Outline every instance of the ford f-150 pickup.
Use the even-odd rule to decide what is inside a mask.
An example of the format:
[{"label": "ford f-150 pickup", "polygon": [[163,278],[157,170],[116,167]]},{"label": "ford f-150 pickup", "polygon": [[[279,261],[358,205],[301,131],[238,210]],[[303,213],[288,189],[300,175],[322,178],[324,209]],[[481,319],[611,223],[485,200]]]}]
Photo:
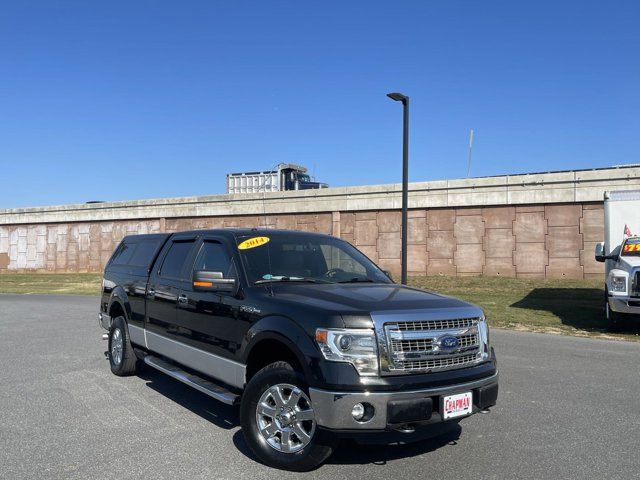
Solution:
[{"label": "ford f-150 pickup", "polygon": [[440,426],[454,424],[463,418],[495,405],[498,393],[497,363],[484,314],[479,307],[453,298],[393,283],[390,277],[350,243],[327,235],[267,229],[229,229],[126,236],[116,249],[105,267],[98,321],[107,331],[110,370],[118,376],[133,375],[144,363],[226,404],[239,404],[240,422],[247,444],[261,461],[277,468],[300,471],[316,468],[330,455],[340,437],[399,437],[406,442]]}]

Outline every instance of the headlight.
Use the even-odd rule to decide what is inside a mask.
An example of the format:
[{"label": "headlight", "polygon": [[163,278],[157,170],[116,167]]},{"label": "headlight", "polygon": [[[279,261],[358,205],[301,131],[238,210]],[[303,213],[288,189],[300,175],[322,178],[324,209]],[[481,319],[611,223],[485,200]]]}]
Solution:
[{"label": "headlight", "polygon": [[316,332],[316,341],[325,359],[331,361],[351,363],[356,369],[361,376],[374,376],[378,374],[378,355],[375,334],[373,330],[319,329]]},{"label": "headlight", "polygon": [[483,315],[480,320],[478,324],[478,330],[480,339],[480,343],[482,350],[482,358],[485,359],[489,358],[491,354],[490,337],[488,324],[484,315]]},{"label": "headlight", "polygon": [[626,277],[624,276],[611,276],[610,289],[615,292],[625,292],[626,290]]}]

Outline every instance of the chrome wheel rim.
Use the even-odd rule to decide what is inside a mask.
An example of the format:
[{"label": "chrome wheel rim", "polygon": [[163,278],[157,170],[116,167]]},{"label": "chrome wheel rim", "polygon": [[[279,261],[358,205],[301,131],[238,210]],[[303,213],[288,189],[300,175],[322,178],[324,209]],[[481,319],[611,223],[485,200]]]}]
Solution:
[{"label": "chrome wheel rim", "polygon": [[123,345],[122,333],[120,329],[117,328],[113,330],[111,340],[111,356],[112,360],[115,365],[119,365],[122,361]]},{"label": "chrome wheel rim", "polygon": [[277,384],[267,389],[259,399],[256,410],[256,421],[259,432],[268,445],[278,451],[285,453],[294,453],[302,449],[309,444],[314,434],[316,426],[315,417],[310,399],[300,388],[290,384]]}]

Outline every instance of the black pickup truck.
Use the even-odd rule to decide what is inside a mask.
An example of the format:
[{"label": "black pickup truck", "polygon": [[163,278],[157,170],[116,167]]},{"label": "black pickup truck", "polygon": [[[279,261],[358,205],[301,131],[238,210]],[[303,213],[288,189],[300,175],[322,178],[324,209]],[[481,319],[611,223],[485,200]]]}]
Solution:
[{"label": "black pickup truck", "polygon": [[450,297],[395,284],[387,274],[349,243],[327,235],[267,229],[224,229],[124,237],[110,259],[104,271],[99,322],[108,332],[108,358],[114,375],[133,375],[142,362],[226,404],[240,404],[240,421],[246,441],[257,457],[267,464],[278,468],[300,471],[317,467],[330,455],[340,437],[400,438],[406,442],[496,404],[498,389],[497,363],[482,309]]}]

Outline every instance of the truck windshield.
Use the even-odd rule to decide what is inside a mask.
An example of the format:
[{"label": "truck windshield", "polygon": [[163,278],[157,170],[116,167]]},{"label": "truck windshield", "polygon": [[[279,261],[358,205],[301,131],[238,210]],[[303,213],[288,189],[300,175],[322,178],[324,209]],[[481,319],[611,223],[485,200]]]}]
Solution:
[{"label": "truck windshield", "polygon": [[257,284],[277,282],[337,283],[391,283],[390,279],[362,253],[345,241],[330,237],[265,231],[253,236],[246,236],[238,240],[238,249],[250,284]]},{"label": "truck windshield", "polygon": [[621,252],[621,256],[640,256],[640,237],[632,237],[627,239],[622,247]]}]

